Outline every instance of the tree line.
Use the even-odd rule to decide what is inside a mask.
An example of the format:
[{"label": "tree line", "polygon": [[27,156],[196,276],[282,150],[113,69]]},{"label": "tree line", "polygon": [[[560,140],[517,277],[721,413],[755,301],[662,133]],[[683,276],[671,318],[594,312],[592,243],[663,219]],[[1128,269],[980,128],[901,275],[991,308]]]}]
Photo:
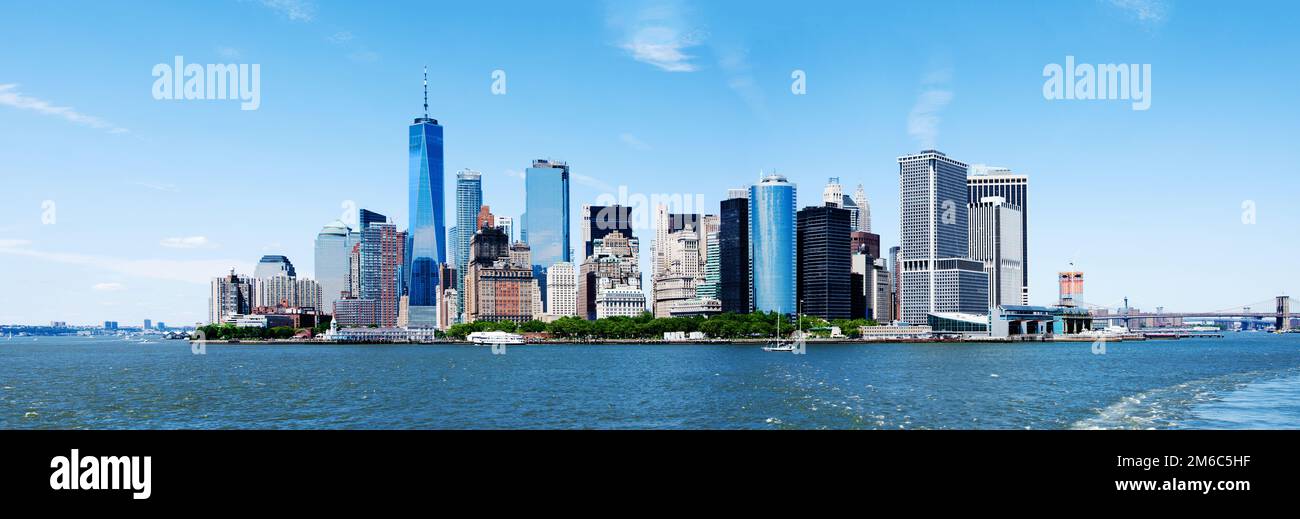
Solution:
[{"label": "tree line", "polygon": [[[549,323],[537,320],[518,323],[507,321],[478,321],[453,325],[445,333],[451,339],[463,339],[473,332],[484,331],[502,331],[512,333],[547,333],[554,338],[571,339],[644,339],[662,340],[665,332],[702,332],[710,338],[735,339],[774,337],[777,330],[777,321],[781,321],[781,335],[788,338],[799,326],[793,314],[778,314],[774,312],[758,312],[745,314],[727,313],[711,316],[656,318],[648,311],[636,317],[613,317],[587,321],[577,317],[563,317]],[[876,321],[865,319],[844,319],[828,320],[806,315],[802,317],[804,331],[812,336],[829,337],[832,325],[838,327],[846,337],[855,338],[859,336],[859,326],[877,326]]]}]

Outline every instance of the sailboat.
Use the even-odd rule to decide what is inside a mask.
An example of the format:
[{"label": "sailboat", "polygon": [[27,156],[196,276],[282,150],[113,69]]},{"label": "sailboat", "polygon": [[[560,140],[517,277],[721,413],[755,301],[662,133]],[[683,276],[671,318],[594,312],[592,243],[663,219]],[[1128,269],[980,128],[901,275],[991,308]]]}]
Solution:
[{"label": "sailboat", "polygon": [[797,341],[787,342],[782,340],[780,333],[780,324],[781,316],[780,311],[778,308],[777,331],[775,339],[763,347],[763,351],[787,352],[791,352],[795,353],[802,352],[804,348],[804,341],[802,331],[802,324],[801,313],[797,310],[797,317],[799,321],[799,332]]}]

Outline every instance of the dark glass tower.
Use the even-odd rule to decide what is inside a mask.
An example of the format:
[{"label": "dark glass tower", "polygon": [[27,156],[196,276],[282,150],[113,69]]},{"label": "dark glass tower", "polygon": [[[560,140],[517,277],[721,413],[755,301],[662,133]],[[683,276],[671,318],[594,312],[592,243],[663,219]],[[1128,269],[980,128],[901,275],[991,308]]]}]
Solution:
[{"label": "dark glass tower", "polygon": [[798,212],[798,295],[803,304],[802,313],[829,319],[846,319],[852,316],[852,288],[850,238],[851,228],[851,211],[840,208],[826,206],[804,208]]},{"label": "dark glass tower", "polygon": [[748,231],[749,223],[748,198],[732,198],[721,202],[719,228],[718,232],[720,271],[719,298],[722,304],[722,312],[747,313],[751,310],[749,264],[749,246]]},{"label": "dark glass tower", "polygon": [[405,258],[405,286],[409,299],[410,325],[421,327],[435,326],[438,285],[437,267],[446,261],[446,235],[445,226],[443,128],[436,120],[427,116],[427,72],[425,86],[426,90],[425,115],[415,119],[409,128],[409,212],[411,220]]}]

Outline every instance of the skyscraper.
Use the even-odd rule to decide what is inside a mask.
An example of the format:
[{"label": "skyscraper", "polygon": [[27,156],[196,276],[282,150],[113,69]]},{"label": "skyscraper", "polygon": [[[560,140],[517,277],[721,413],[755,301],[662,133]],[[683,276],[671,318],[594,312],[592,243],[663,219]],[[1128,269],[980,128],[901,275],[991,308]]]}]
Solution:
[{"label": "skyscraper", "polygon": [[850,275],[851,271],[850,230],[852,226],[850,211],[828,205],[819,207],[807,207],[797,212],[798,262],[797,272],[798,276],[797,290],[803,313],[829,319],[846,319],[851,317],[852,288]]},{"label": "skyscraper", "polygon": [[264,255],[255,268],[253,277],[256,279],[261,279],[278,276],[296,277],[296,272],[293,265],[286,256],[280,255]]},{"label": "skyscraper", "polygon": [[967,258],[969,233],[966,182],[967,165],[934,150],[926,150],[915,154],[900,156],[900,224],[902,267],[901,319],[914,324],[929,322],[929,314],[937,312],[953,313],[986,314],[988,281],[982,263]]},{"label": "skyscraper", "polygon": [[427,88],[427,67],[424,82],[425,88],[424,116],[415,119],[409,130],[409,213],[411,221],[404,257],[405,288],[409,296],[410,327],[435,327],[438,319],[436,309],[438,289],[436,267],[446,261],[446,234],[443,185],[444,181],[443,127],[428,115]]},{"label": "skyscraper", "polygon": [[479,230],[471,239],[470,259],[465,281],[468,292],[464,298],[466,307],[466,322],[485,321],[510,321],[521,323],[533,319],[536,287],[530,266],[511,262],[509,240],[499,228],[488,227]]},{"label": "skyscraper", "polygon": [[233,268],[229,275],[211,279],[209,305],[209,323],[220,323],[228,316],[238,314],[249,314],[252,310],[252,303],[254,296],[254,284],[252,279],[235,274]]},{"label": "skyscraper", "polygon": [[359,231],[363,231],[373,223],[384,223],[388,222],[388,218],[384,215],[364,208],[358,211],[359,219]]},{"label": "skyscraper", "polygon": [[855,230],[858,231],[872,232],[870,205],[863,186],[859,183],[852,197],[852,200],[858,208],[858,220],[855,224]]},{"label": "skyscraper", "polygon": [[[545,269],[557,262],[571,262],[569,194],[570,172],[568,164],[538,159],[527,169],[525,174],[526,211],[523,217],[523,239],[532,249],[534,276],[539,279],[539,287],[545,292]],[[541,299],[546,300],[544,292]]]},{"label": "skyscraper", "polygon": [[497,215],[495,219],[494,225],[501,228],[508,239],[512,242],[516,240],[514,230],[514,218],[507,216],[501,216]]},{"label": "skyscraper", "polygon": [[603,238],[612,232],[618,231],[626,238],[634,237],[632,226],[632,208],[627,206],[597,206],[585,204],[582,211],[582,238],[584,247],[583,258],[591,256],[594,251],[594,241]]},{"label": "skyscraper", "polygon": [[721,275],[720,266],[720,254],[719,231],[708,233],[703,276],[703,282],[696,285],[696,299],[719,299],[719,291]]},{"label": "skyscraper", "polygon": [[1020,289],[1019,304],[1027,305],[1029,301],[1029,277],[1028,264],[1027,189],[1028,179],[1027,175],[1017,174],[1006,168],[975,165],[968,169],[967,183],[968,193],[967,204],[975,204],[986,197],[1001,197],[1008,204],[1017,208],[1020,212],[1021,219],[1019,232],[1021,243],[1019,247],[1021,257],[1019,259],[1022,279]]},{"label": "skyscraper", "polygon": [[718,238],[719,266],[719,276],[718,297],[721,301],[723,312],[736,313],[747,313],[751,311],[750,287],[749,212],[749,200],[743,189],[720,203],[720,220]]},{"label": "skyscraper", "polygon": [[464,282],[470,257],[469,252],[471,241],[479,229],[478,220],[482,205],[481,173],[466,168],[457,173],[455,200],[456,220],[456,241],[454,245],[456,262],[455,266],[458,274],[456,288],[460,296],[455,316],[464,315],[464,298],[467,293]]},{"label": "skyscraper", "polygon": [[[626,315],[622,312],[638,315],[645,310],[646,299],[643,294],[639,300],[639,308],[634,308],[636,301],[628,296],[633,291],[641,294],[642,286],[638,259],[639,243],[638,238],[628,238],[620,231],[612,231],[603,237],[593,239],[593,251],[580,266],[577,278],[577,315],[588,320],[610,315]],[[613,290],[621,290],[620,295],[607,298],[602,295]],[[602,310],[601,302],[614,306]]]},{"label": "skyscraper", "polygon": [[989,196],[969,205],[970,219],[969,255],[972,259],[983,262],[985,271],[989,277],[989,307],[1025,304],[1022,299],[1023,275],[1022,259],[1024,255],[1020,248],[1023,244],[1022,236],[1023,222],[1019,207],[1008,204],[1003,197]]},{"label": "skyscraper", "polygon": [[390,223],[371,223],[362,233],[360,252],[361,263],[359,299],[375,301],[377,325],[391,327],[396,325],[400,290],[399,281],[397,277],[399,254],[398,233],[395,225]]},{"label": "skyscraper", "polygon": [[[750,187],[749,204],[750,212],[748,237],[750,254],[750,273],[753,305],[755,310],[764,312],[775,311],[786,313],[795,311],[797,291],[796,269],[798,254],[796,246],[796,212],[797,190],[784,176],[772,174],[763,177],[758,184]],[[846,242],[843,249],[849,249]]]},{"label": "skyscraper", "polygon": [[547,270],[547,300],[546,305],[549,314],[553,316],[577,316],[577,282],[575,264],[567,262],[561,262],[552,265]]}]

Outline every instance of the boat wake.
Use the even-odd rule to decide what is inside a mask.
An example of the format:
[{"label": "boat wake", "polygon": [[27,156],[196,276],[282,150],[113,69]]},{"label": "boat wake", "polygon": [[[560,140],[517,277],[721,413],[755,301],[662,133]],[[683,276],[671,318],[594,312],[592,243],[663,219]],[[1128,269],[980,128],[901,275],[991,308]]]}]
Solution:
[{"label": "boat wake", "polygon": [[1194,408],[1220,400],[1229,394],[1261,380],[1300,373],[1300,368],[1291,368],[1280,373],[1257,371],[1230,374],[1185,382],[1171,386],[1149,390],[1125,397],[1102,409],[1097,409],[1097,415],[1075,422],[1070,429],[1172,429],[1185,427],[1185,422],[1192,419]]}]

